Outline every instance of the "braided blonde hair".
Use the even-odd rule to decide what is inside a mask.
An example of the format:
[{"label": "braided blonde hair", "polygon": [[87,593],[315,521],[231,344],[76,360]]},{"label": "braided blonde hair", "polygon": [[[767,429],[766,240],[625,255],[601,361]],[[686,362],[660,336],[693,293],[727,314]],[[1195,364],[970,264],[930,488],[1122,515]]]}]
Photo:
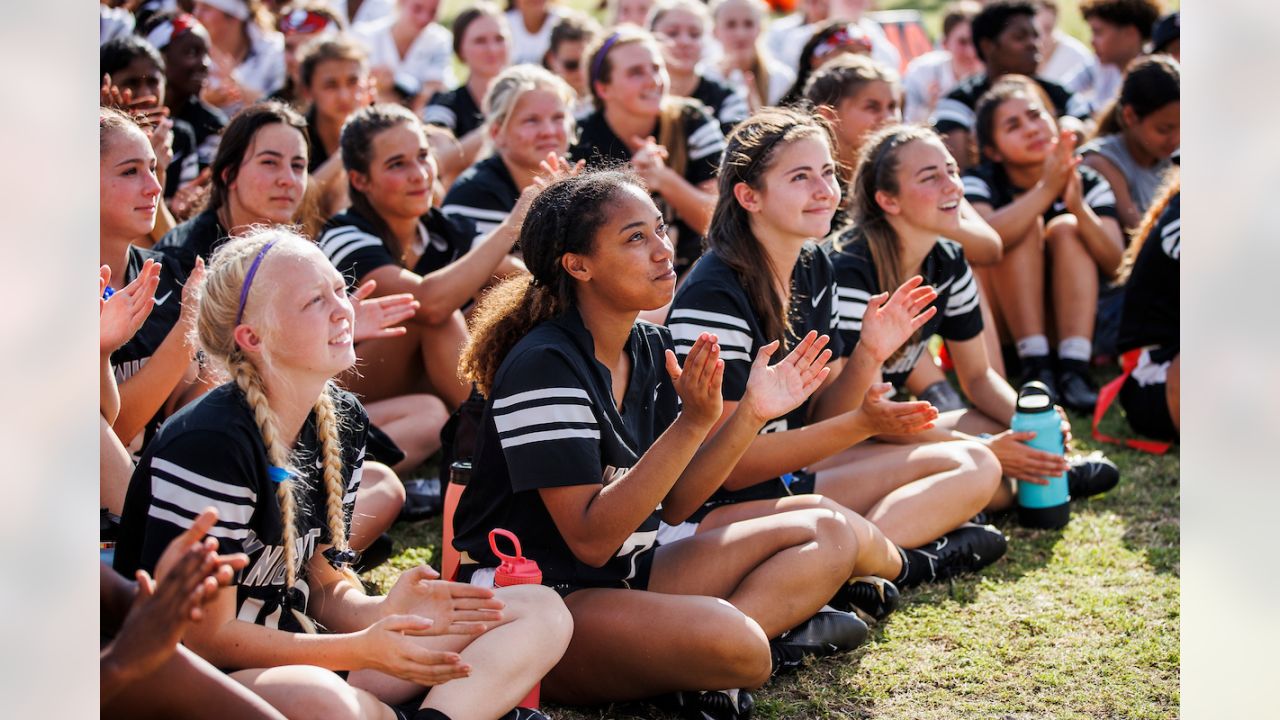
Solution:
[{"label": "braided blonde hair", "polygon": [[[284,529],[283,546],[287,588],[292,589],[297,581],[297,508],[299,496],[309,491],[304,475],[296,466],[292,451],[282,440],[260,370],[233,339],[241,293],[251,263],[267,243],[275,242],[271,253],[263,258],[262,265],[279,256],[318,252],[314,245],[283,226],[256,229],[221,246],[214,254],[201,291],[196,331],[199,347],[220,366],[243,393],[265,445],[270,464],[285,470],[289,477],[276,485]],[[327,523],[333,546],[342,552],[348,549],[346,522],[342,503],[345,492],[338,417],[333,401],[334,385],[329,382],[315,404],[316,425],[322,451]],[[251,286],[245,302],[246,317],[252,315],[254,307],[269,298],[269,283],[258,282]],[[307,632],[315,633],[315,623],[299,609],[292,608],[295,617]],[[357,589],[362,587],[357,576],[347,568],[343,574]]]}]

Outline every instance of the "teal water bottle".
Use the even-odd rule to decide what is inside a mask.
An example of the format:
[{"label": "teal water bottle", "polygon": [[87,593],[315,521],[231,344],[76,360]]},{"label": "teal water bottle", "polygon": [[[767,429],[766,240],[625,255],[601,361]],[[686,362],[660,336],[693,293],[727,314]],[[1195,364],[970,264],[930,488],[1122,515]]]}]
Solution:
[{"label": "teal water bottle", "polygon": [[[1034,448],[1061,456],[1064,452],[1064,439],[1061,428],[1061,419],[1056,410],[1052,392],[1042,383],[1033,380],[1021,388],[1010,428],[1017,432],[1036,432],[1035,437],[1025,443]],[[1065,526],[1070,518],[1068,481],[1065,472],[1051,480],[1047,486],[1021,481],[1017,482],[1018,515],[1020,523],[1026,527],[1056,529]]]}]

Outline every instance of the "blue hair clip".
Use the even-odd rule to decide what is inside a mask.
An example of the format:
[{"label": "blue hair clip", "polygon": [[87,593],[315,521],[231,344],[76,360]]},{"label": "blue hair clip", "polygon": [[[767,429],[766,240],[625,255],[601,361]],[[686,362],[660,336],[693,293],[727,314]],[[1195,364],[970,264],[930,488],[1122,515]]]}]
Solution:
[{"label": "blue hair clip", "polygon": [[115,293],[114,289],[109,286],[105,286],[102,295],[102,299],[107,300],[111,298]]},{"label": "blue hair clip", "polygon": [[292,476],[290,472],[282,467],[272,465],[268,467],[268,476],[271,482],[278,484],[290,479]]}]

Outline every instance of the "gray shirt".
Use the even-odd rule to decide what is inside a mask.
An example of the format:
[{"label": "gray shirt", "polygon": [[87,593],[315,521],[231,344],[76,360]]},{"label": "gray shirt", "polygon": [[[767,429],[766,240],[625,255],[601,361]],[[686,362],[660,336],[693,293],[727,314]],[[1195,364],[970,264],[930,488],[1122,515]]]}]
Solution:
[{"label": "gray shirt", "polygon": [[1171,160],[1166,158],[1161,160],[1151,167],[1142,167],[1132,158],[1121,133],[1095,139],[1081,147],[1079,153],[1083,156],[1094,152],[1108,160],[1121,172],[1127,182],[1130,195],[1140,213],[1145,213],[1161,186],[1163,177],[1172,165]]}]

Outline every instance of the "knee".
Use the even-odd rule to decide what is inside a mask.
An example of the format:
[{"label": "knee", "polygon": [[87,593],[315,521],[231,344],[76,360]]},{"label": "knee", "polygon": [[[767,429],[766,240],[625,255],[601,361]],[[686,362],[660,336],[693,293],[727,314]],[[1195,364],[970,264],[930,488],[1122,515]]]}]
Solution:
[{"label": "knee", "polygon": [[349,685],[333,672],[316,667],[300,667],[292,669],[297,671],[293,679],[298,687],[298,692],[291,693],[282,710],[288,717],[304,717],[313,720],[360,720],[374,716],[370,701],[374,699]]},{"label": "knee", "polygon": [[540,653],[557,646],[561,652],[568,647],[573,631],[572,615],[561,597],[554,591],[542,585],[525,585],[498,589],[497,595],[506,605],[503,612],[509,621],[526,621],[530,632],[537,632],[540,636]]},{"label": "knee", "polygon": [[955,443],[954,451],[966,478],[969,480],[975,495],[982,495],[983,503],[995,493],[1002,475],[1002,469],[998,458],[986,445],[978,442],[962,441]]},{"label": "knee", "polygon": [[726,607],[722,610],[723,620],[712,625],[713,630],[704,636],[715,639],[707,650],[710,654],[708,667],[719,667],[726,675],[724,681],[725,687],[744,688],[756,688],[768,681],[772,670],[772,660],[768,638],[757,623],[724,601]]},{"label": "knee", "polygon": [[1064,215],[1055,218],[1049,223],[1045,231],[1045,240],[1051,252],[1058,253],[1074,251],[1083,247],[1081,241],[1075,217],[1071,215]]},{"label": "knee", "polygon": [[397,510],[402,507],[406,499],[406,491],[404,485],[399,480],[394,470],[382,463],[374,461],[369,461],[363,467],[361,490],[375,494],[389,506],[393,505]]}]

